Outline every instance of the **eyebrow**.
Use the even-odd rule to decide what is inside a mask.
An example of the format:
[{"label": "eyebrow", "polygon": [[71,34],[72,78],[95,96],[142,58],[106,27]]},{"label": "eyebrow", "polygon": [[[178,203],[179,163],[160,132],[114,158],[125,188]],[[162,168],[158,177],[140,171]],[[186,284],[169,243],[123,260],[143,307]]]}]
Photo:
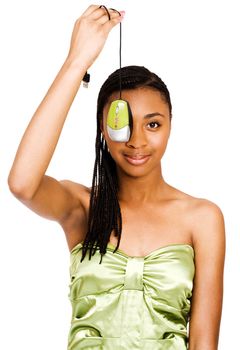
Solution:
[{"label": "eyebrow", "polygon": [[161,113],[157,112],[153,112],[155,113],[146,114],[143,118],[145,119],[146,118],[147,119],[158,115],[164,117],[165,117],[165,115]]}]

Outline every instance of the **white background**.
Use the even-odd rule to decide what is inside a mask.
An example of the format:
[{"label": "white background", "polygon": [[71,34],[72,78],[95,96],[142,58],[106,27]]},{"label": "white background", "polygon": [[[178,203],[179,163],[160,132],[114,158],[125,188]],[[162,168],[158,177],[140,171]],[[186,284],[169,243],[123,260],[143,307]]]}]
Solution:
[{"label": "white background", "polygon": [[[238,2],[233,0],[213,1],[174,0],[170,1],[118,1],[99,3],[126,12],[122,27],[122,66],[133,64],[145,66],[160,76],[170,89],[173,107],[172,133],[163,163],[163,175],[167,182],[191,195],[209,199],[219,205],[225,215],[227,245],[225,265],[224,298],[219,345],[220,350],[237,349],[239,329],[240,262],[239,245],[239,166],[239,93],[240,71],[239,39],[240,27]],[[37,350],[66,350],[68,330],[70,326],[71,308],[68,300],[69,266],[69,254],[64,234],[60,226],[53,221],[45,220],[21,204],[8,190],[7,177],[24,130],[64,61],[67,54],[74,22],[91,3],[90,1],[43,0],[39,1],[21,0],[10,0],[1,5],[0,12],[1,54],[0,58],[1,110],[0,140],[1,162],[1,177],[0,200],[1,209],[0,264],[1,283],[0,311],[1,331],[0,348],[6,350],[14,349]],[[90,69],[91,81],[89,89],[80,88],[69,113],[57,147],[46,174],[59,179],[69,179],[90,186],[94,157],[96,105],[98,91],[109,74],[119,67],[119,25],[111,31],[103,51]]]}]

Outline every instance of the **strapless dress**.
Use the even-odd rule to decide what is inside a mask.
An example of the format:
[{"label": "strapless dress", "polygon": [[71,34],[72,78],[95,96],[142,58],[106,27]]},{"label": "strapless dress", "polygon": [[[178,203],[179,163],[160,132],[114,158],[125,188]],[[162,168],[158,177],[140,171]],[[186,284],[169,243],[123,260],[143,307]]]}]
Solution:
[{"label": "strapless dress", "polygon": [[70,272],[69,297],[72,307],[72,315],[71,324],[68,336],[68,350],[139,350],[188,350],[188,332],[187,325],[190,318],[189,314],[190,310],[193,282],[195,272],[194,255],[194,248],[187,244],[172,244],[156,249],[144,257],[135,257],[129,256],[119,249],[113,254],[115,247],[109,242],[106,254],[101,258],[103,263],[99,264],[101,255],[98,247],[94,256],[89,260],[88,252],[82,262],[80,262],[82,254],[82,241],[70,251]]}]

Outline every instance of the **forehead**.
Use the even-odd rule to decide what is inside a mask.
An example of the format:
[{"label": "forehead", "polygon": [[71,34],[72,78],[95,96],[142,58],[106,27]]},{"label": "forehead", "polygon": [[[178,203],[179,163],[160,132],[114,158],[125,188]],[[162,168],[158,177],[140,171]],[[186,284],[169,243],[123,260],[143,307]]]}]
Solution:
[{"label": "forehead", "polygon": [[[131,109],[134,115],[140,115],[158,111],[164,113],[162,114],[169,115],[169,110],[167,102],[162,97],[160,92],[156,90],[148,88],[139,88],[137,89],[127,90],[123,90],[121,96],[122,100],[126,100],[130,103]],[[110,106],[111,102],[117,99],[120,99],[120,95],[119,90],[110,95],[107,103],[105,104],[103,112],[105,116],[106,115]]]}]

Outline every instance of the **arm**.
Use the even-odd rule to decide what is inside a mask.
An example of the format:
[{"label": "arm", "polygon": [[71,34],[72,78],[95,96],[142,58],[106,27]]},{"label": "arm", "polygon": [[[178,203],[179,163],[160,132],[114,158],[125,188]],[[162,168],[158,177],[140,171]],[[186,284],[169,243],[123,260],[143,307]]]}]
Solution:
[{"label": "arm", "polygon": [[83,61],[80,65],[66,60],[50,88],[31,119],[25,131],[17,151],[8,179],[8,183],[11,191],[17,196],[28,199],[33,197],[40,184],[52,157],[58,141],[70,107],[85,73],[88,65]]},{"label": "arm", "polygon": [[8,178],[8,184],[11,191],[15,196],[31,209],[45,217],[60,221],[72,212],[75,208],[81,208],[81,204],[77,195],[75,193],[78,191],[72,191],[73,185],[68,181],[58,181],[45,174],[57,144],[65,121],[69,110],[85,73],[98,56],[103,47],[109,32],[120,21],[119,16],[115,11],[110,22],[105,10],[97,5],[91,5],[75,23],[71,41],[70,49],[67,57],[59,72],[29,123],[26,129],[19,146],[11,169]]},{"label": "arm", "polygon": [[214,203],[203,200],[199,206],[193,218],[195,223],[194,228],[193,240],[195,251],[195,264],[196,268],[194,280],[190,319],[189,326],[189,350],[217,350],[221,317],[223,296],[223,280],[225,252],[225,236],[224,219],[221,211]]}]

